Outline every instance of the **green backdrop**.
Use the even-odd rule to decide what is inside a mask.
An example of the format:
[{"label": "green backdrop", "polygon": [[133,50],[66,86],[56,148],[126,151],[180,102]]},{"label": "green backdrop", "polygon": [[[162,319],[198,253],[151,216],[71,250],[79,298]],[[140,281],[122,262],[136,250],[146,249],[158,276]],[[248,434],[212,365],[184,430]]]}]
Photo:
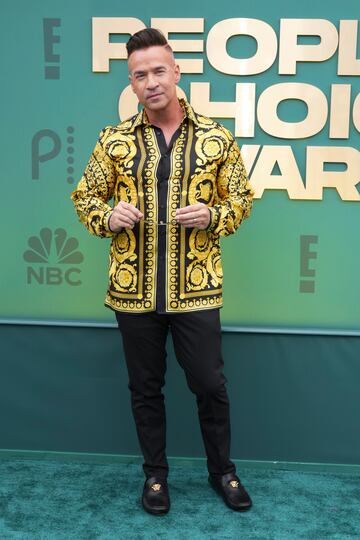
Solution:
[{"label": "green backdrop", "polygon": [[[228,18],[249,17],[268,22],[279,36],[280,18],[326,18],[338,28],[340,19],[356,19],[358,15],[358,0],[327,3],[325,14],[323,5],[305,1],[298,5],[280,0],[269,3],[256,1],[245,5],[230,0],[219,9],[217,3],[184,1],[177,4],[167,2],[127,4],[111,1],[101,5],[94,1],[63,2],[38,0],[34,2],[4,0],[1,4],[2,83],[0,87],[2,110],[1,148],[2,154],[2,247],[0,320],[4,322],[27,323],[39,321],[58,324],[113,324],[113,314],[103,306],[107,277],[108,241],[91,237],[77,219],[69,196],[80,177],[102,126],[118,122],[118,96],[127,83],[126,61],[112,61],[110,73],[92,73],[91,17],[137,17],[149,25],[151,17],[205,17],[204,39],[215,23]],[[223,245],[225,276],[223,325],[235,330],[240,328],[308,332],[360,334],[359,267],[358,231],[360,223],[359,204],[355,201],[343,201],[335,189],[327,188],[321,201],[290,200],[285,190],[266,190],[261,198],[255,201],[252,215],[235,236],[225,239]],[[359,76],[337,76],[337,54],[323,63],[299,63],[297,76],[278,75],[278,60],[265,72],[251,77],[226,75],[211,67],[204,52],[194,56],[204,58],[204,74],[184,75],[180,85],[187,94],[191,82],[207,81],[211,83],[211,100],[216,101],[234,101],[236,82],[256,82],[258,94],[271,85],[281,82],[305,82],[320,88],[328,98],[331,84],[352,84],[351,104],[360,90]],[[329,140],[328,125],[317,135],[305,140],[289,141],[268,136],[256,123],[255,138],[239,139],[239,144],[291,145],[301,173],[305,175],[305,151],[307,146],[348,146],[359,149],[359,134],[351,121],[349,140]],[[255,54],[256,44],[251,37],[240,36],[229,39],[228,54],[245,58]],[[283,101],[278,111],[280,118],[298,122],[306,116],[306,105],[292,101]],[[233,131],[235,121],[227,119],[222,122]],[[112,40],[125,40],[126,36],[113,36]],[[314,254],[312,259],[306,258],[306,249]]]}]

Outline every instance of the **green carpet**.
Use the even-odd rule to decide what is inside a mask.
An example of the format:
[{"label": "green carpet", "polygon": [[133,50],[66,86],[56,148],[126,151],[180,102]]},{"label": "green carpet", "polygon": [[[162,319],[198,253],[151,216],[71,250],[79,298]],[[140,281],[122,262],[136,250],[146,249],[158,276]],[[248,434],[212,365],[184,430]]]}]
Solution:
[{"label": "green carpet", "polygon": [[169,514],[157,517],[146,514],[141,508],[139,496],[144,482],[139,464],[71,462],[49,460],[5,459],[0,461],[0,539],[59,540],[132,540],[151,539],[188,540],[204,539],[283,540],[343,540],[360,538],[360,477],[351,474],[286,471],[282,470],[246,469],[238,471],[253,500],[254,506],[250,512],[239,514],[228,509],[208,485],[206,471],[202,466],[186,467],[172,466],[169,481],[172,506]]}]

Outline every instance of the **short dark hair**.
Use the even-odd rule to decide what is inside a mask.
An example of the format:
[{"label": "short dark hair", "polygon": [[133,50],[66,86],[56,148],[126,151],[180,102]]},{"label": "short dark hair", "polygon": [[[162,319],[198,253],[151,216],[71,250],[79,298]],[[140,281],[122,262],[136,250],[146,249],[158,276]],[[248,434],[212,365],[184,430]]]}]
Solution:
[{"label": "short dark hair", "polygon": [[132,53],[137,50],[144,49],[154,46],[165,46],[169,51],[173,51],[172,50],[166,39],[164,35],[160,30],[152,28],[146,28],[137,32],[131,36],[126,45],[127,52],[128,54],[128,59]]}]

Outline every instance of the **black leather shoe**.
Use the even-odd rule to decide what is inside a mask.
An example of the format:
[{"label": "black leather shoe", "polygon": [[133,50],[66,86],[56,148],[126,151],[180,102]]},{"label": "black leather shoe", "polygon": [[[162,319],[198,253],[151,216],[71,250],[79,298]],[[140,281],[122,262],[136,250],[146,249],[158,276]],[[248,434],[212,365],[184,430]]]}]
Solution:
[{"label": "black leather shoe", "polygon": [[239,478],[233,473],[229,473],[222,476],[213,475],[209,475],[209,482],[211,485],[222,497],[227,506],[236,511],[246,511],[250,509],[252,505],[251,499],[244,487],[242,485]]},{"label": "black leather shoe", "polygon": [[168,512],[170,508],[170,502],[168,488],[166,479],[159,479],[155,477],[149,477],[145,482],[143,490],[142,499],[142,504],[144,509],[148,512],[152,514],[157,515],[164,514]]}]

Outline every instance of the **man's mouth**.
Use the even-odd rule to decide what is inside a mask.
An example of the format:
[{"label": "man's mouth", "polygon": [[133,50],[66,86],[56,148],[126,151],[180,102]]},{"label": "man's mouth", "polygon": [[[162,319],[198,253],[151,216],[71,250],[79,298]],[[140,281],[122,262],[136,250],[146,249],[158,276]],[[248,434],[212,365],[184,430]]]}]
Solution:
[{"label": "man's mouth", "polygon": [[149,94],[148,99],[153,99],[161,96],[163,94],[159,93],[155,93],[150,95]]}]

